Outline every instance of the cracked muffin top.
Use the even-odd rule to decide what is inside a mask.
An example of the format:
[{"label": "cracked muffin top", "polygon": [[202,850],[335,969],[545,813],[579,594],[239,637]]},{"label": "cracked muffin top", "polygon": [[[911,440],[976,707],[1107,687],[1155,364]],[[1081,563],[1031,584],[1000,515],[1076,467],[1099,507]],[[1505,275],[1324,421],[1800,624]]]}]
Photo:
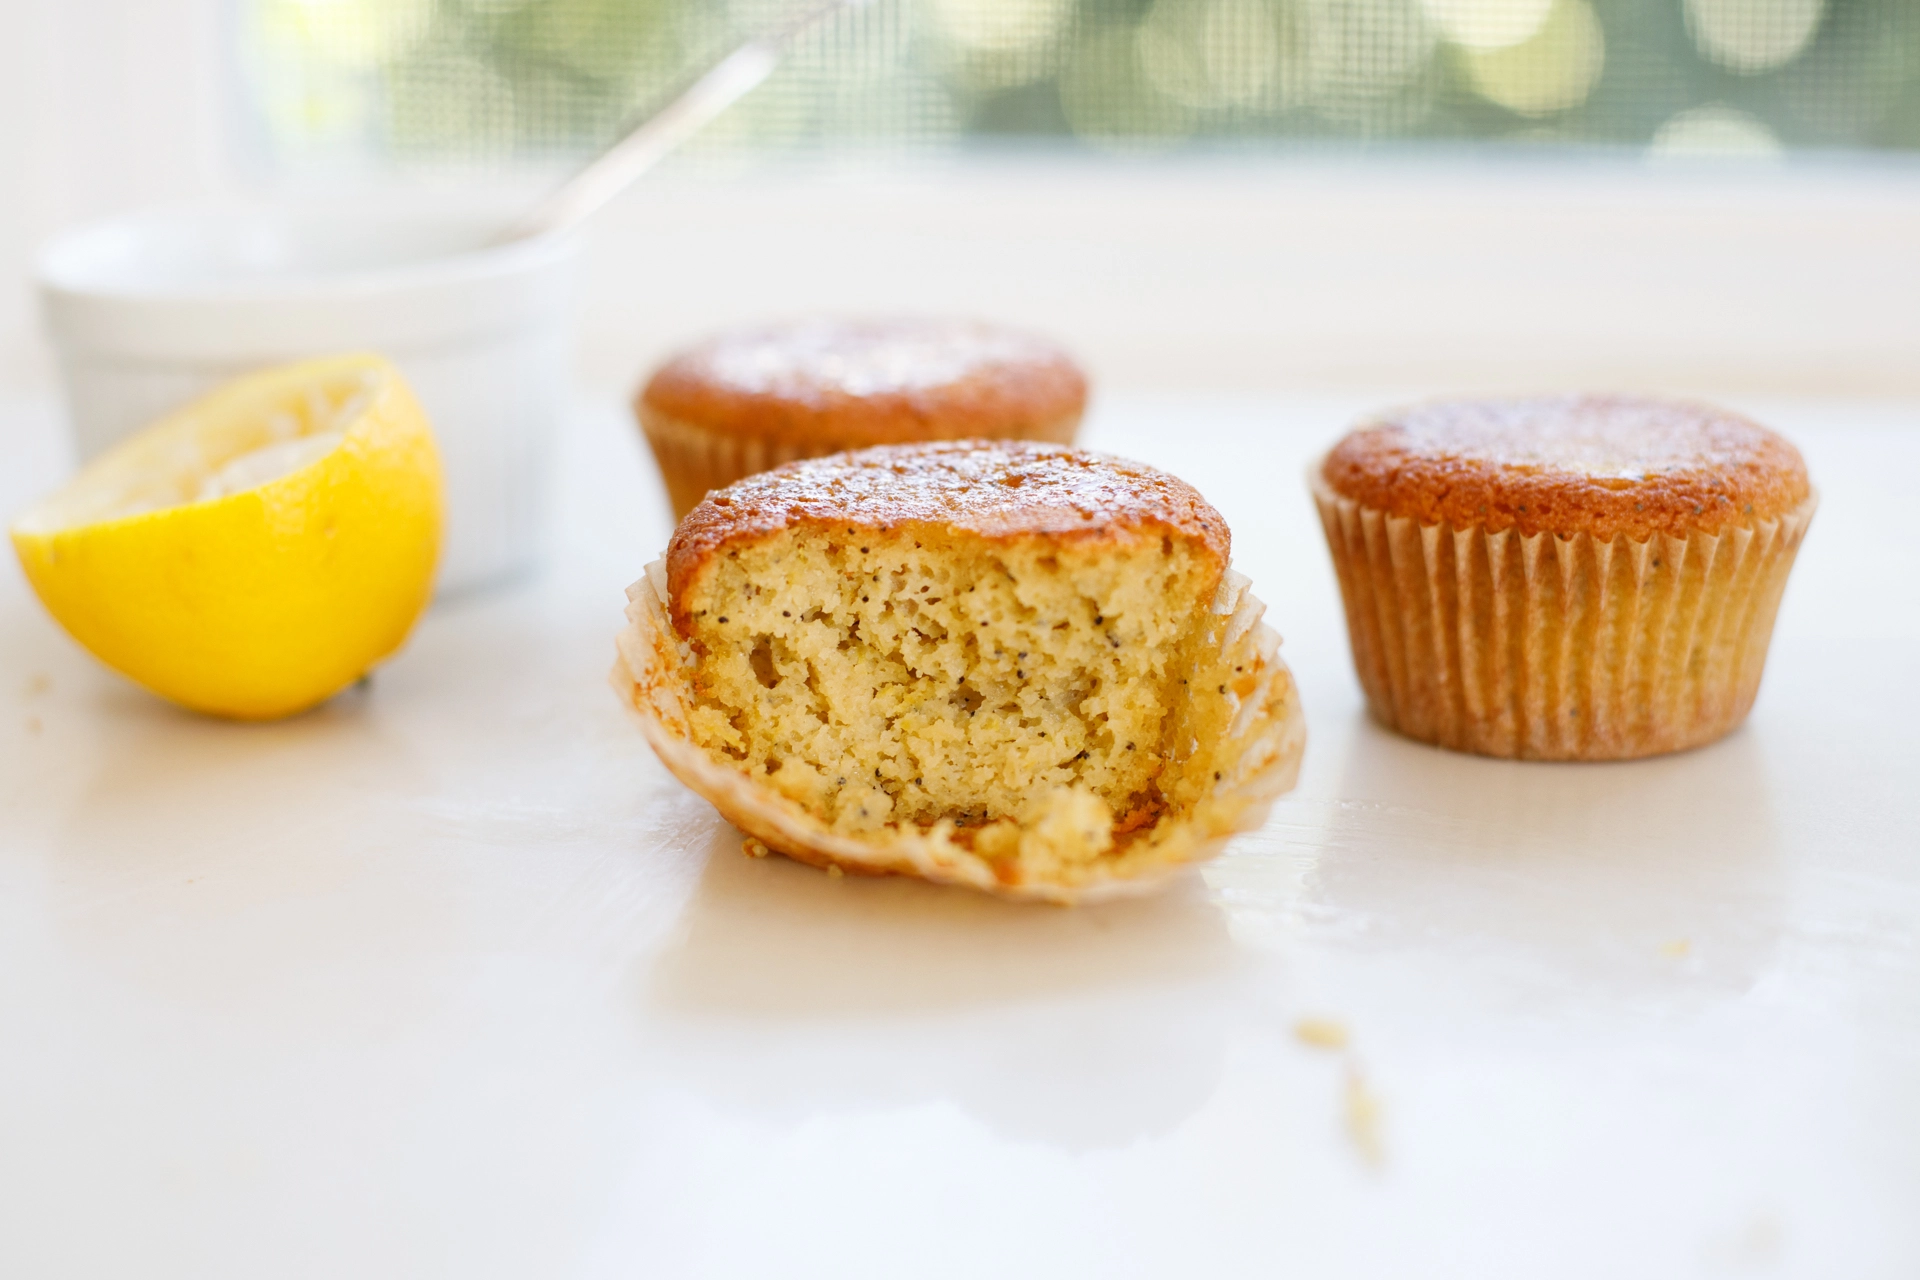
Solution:
[{"label": "cracked muffin top", "polygon": [[1040,537],[1083,544],[1155,531],[1199,546],[1222,572],[1230,555],[1230,535],[1224,518],[1189,484],[1155,468],[1103,454],[1038,442],[973,440],[879,447],[793,463],[749,477],[709,496],[679,525],[666,555],[669,591],[677,601],[701,568],[726,550],[801,526],[891,531],[918,525],[1007,541]]},{"label": "cracked muffin top", "polygon": [[901,318],[841,321],[817,320],[765,325],[726,332],[669,358],[641,390],[637,408],[716,432],[802,445],[825,439],[843,446],[1020,434],[1081,415],[1088,395],[1086,378],[1066,352],[1044,339],[1006,328],[968,321]]},{"label": "cracked muffin top", "polygon": [[1802,504],[1812,493],[1804,461],[1790,441],[1740,415],[1689,401],[1626,395],[1573,395],[1554,397],[1433,401],[1386,413],[1365,421],[1344,437],[1322,462],[1318,479],[1336,494],[1387,513],[1431,524],[1563,535],[1587,534],[1605,541],[1623,534],[1639,542],[1658,532],[1678,536],[1778,518]]}]

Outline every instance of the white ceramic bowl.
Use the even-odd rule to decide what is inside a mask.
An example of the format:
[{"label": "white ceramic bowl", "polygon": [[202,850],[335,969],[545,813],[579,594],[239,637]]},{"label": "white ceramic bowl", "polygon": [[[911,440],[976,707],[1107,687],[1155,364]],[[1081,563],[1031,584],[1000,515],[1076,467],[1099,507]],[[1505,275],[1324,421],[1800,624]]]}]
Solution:
[{"label": "white ceramic bowl", "polygon": [[543,239],[487,248],[496,221],[378,214],[330,215],[182,212],[148,213],[81,228],[58,237],[40,256],[39,281],[45,319],[59,355],[75,437],[83,460],[237,373],[304,357],[356,350],[375,350],[396,361],[433,422],[447,474],[448,524],[438,584],[446,592],[509,576],[534,562],[542,542],[555,429],[570,407],[570,330],[574,241]]}]

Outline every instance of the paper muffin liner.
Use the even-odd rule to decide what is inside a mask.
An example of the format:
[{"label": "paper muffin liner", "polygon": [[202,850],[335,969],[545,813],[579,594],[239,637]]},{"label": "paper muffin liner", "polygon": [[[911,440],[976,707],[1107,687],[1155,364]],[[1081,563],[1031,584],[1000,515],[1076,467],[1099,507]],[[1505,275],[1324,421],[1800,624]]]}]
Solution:
[{"label": "paper muffin liner", "polygon": [[801,862],[867,875],[904,874],[1020,900],[1064,905],[1145,893],[1165,883],[1176,871],[1217,854],[1232,836],[1261,827],[1275,798],[1293,787],[1305,745],[1305,723],[1291,673],[1278,655],[1280,636],[1261,620],[1266,607],[1248,591],[1249,580],[1229,570],[1212,604],[1212,625],[1188,687],[1218,693],[1188,701],[1173,725],[1176,767],[1206,749],[1212,777],[1200,785],[1170,787],[1170,810],[1125,848],[1124,857],[1102,856],[1084,879],[1071,882],[1004,882],[988,860],[928,829],[903,825],[857,836],[835,831],[799,804],[705,752],[690,737],[691,648],[674,632],[668,616],[665,562],[657,559],[628,591],[628,627],[619,634],[611,682],[664,766],[750,838]]},{"label": "paper muffin liner", "polygon": [[1817,494],[1783,517],[1712,533],[1611,539],[1425,525],[1372,508],[1332,492],[1315,467],[1309,477],[1338,575],[1356,670],[1374,717],[1406,736],[1458,750],[1508,758],[1576,760],[1625,759],[1682,750],[1717,740],[1743,721],[1756,696],[1782,591],[1817,504]]},{"label": "paper muffin liner", "polygon": [[[676,521],[683,518],[708,492],[785,463],[865,447],[870,441],[826,437],[806,444],[776,441],[711,431],[680,419],[643,408],[638,413],[640,424],[665,481]],[[1081,417],[1078,413],[1027,428],[991,433],[995,438],[1026,439],[1064,444],[1073,443]]]}]

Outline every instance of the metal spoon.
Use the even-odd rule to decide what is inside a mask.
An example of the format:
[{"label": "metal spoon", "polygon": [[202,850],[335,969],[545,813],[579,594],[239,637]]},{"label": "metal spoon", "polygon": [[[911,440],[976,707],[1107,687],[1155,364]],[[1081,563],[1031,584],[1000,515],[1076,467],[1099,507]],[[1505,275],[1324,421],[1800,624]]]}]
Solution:
[{"label": "metal spoon", "polygon": [[747,40],[704,73],[684,91],[623,136],[498,237],[496,244],[563,233],[572,229],[769,76],[796,38],[830,14],[863,6],[869,0],[826,0]]}]

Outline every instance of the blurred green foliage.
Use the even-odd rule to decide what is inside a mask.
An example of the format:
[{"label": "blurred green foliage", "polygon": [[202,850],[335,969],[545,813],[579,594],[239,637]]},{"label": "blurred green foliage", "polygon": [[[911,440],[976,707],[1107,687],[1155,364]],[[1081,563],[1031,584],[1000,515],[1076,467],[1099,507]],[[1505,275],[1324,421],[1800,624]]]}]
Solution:
[{"label": "blurred green foliage", "polygon": [[[924,145],[983,135],[1054,135],[1110,150],[1164,149],[1196,139],[1434,139],[1609,143],[1673,152],[1763,152],[1788,147],[1920,147],[1920,3],[1915,0],[876,0],[813,31],[774,78],[708,132],[703,148],[805,144]],[[759,0],[244,0],[241,42],[251,94],[275,151],[290,158],[325,152],[471,160],[591,150],[787,6]]]}]

